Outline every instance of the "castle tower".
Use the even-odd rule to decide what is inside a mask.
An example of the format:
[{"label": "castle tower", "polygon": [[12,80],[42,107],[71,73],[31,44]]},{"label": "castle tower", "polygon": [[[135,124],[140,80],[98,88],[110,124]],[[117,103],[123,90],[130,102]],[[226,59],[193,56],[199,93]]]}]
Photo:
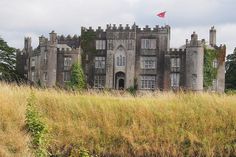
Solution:
[{"label": "castle tower", "polygon": [[204,51],[204,44],[202,41],[198,40],[198,35],[194,32],[191,36],[191,41],[186,43],[186,66],[186,88],[189,90],[198,91],[202,91],[203,89],[203,77]]},{"label": "castle tower", "polygon": [[26,52],[29,52],[32,48],[31,43],[32,45],[32,42],[31,37],[25,37],[24,42],[24,48]]},{"label": "castle tower", "polygon": [[39,46],[46,46],[47,42],[47,40],[43,35],[39,37]]},{"label": "castle tower", "polygon": [[135,69],[135,64],[136,40],[135,42],[136,34],[136,30],[135,25],[131,27],[127,25],[124,28],[122,25],[116,26],[117,25],[109,26],[108,24],[106,32],[106,37],[108,44],[107,54],[106,73],[106,88],[122,89],[126,89],[134,85]]},{"label": "castle tower", "polygon": [[56,85],[56,81],[57,67],[57,35],[53,30],[50,34],[50,39],[49,43],[50,45],[47,51],[47,52],[45,51],[44,53],[47,53],[47,58],[48,62],[49,62],[51,63],[47,65],[47,70],[45,72],[47,76],[47,85],[48,87],[52,87]]},{"label": "castle tower", "polygon": [[211,46],[214,47],[216,44],[216,29],[213,27],[215,26],[211,27],[211,28],[209,32],[209,41]]},{"label": "castle tower", "polygon": [[57,33],[56,35],[55,31],[52,31],[50,34],[50,44],[52,45],[57,44]]}]

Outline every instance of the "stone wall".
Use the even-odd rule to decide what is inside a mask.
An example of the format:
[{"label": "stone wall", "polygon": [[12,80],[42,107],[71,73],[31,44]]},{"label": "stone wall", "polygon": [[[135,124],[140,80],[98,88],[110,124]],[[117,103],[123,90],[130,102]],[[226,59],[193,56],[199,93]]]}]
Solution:
[{"label": "stone wall", "polygon": [[191,38],[190,42],[186,44],[186,66],[185,64],[186,70],[186,89],[188,90],[199,91],[203,91],[203,75],[204,57],[204,44],[202,41],[198,40],[198,37],[196,33],[194,32],[191,37]]},{"label": "stone wall", "polygon": [[[180,80],[178,89],[184,89],[196,91],[203,91],[203,61],[205,40],[198,40],[197,34],[193,33],[190,41],[186,41],[186,45],[181,49],[170,49],[170,26],[161,27],[157,26],[153,28],[148,27],[140,28],[135,24],[131,26],[128,25],[124,26],[108,25],[104,31],[100,26],[96,29],[81,27],[81,36],[74,35],[73,37],[69,36],[58,36],[53,30],[50,34],[50,40],[42,36],[39,39],[39,46],[33,50],[31,46],[31,38],[25,38],[25,49],[21,52],[17,53],[17,68],[20,73],[28,72],[28,76],[29,80],[32,80],[31,72],[35,71],[36,75],[35,83],[38,79],[43,86],[51,87],[57,85],[64,87],[65,83],[63,79],[63,75],[65,71],[69,71],[72,69],[64,69],[64,57],[68,56],[72,58],[72,63],[78,62],[81,57],[81,63],[86,76],[88,87],[94,87],[94,80],[95,76],[100,76],[105,77],[105,83],[104,87],[113,89],[117,88],[117,81],[116,74],[122,73],[122,78],[124,75],[125,88],[133,87],[136,79],[138,84],[138,89],[141,89],[141,77],[146,76],[155,76],[156,80],[154,90],[172,90],[171,85],[171,73],[173,73],[173,69],[171,66],[171,58],[180,58],[181,63],[178,72],[180,75]],[[216,38],[216,32],[214,28],[211,28],[210,33],[210,40],[212,47],[220,51],[218,60],[219,62],[217,77],[218,82],[217,91],[221,92],[224,91],[224,86],[225,56],[226,48],[222,46],[218,47],[214,45]],[[154,58],[155,62],[155,68],[146,69],[141,67],[141,59],[146,58]],[[105,70],[95,70],[95,57],[105,57]],[[142,49],[141,44],[142,39],[149,39],[156,42],[155,48],[146,48]],[[118,54],[125,56],[125,66],[116,66]],[[104,49],[96,49],[96,40],[103,40],[106,44]],[[36,62],[36,67],[31,67],[31,58],[35,58]],[[58,50],[58,47],[65,46],[65,50]],[[48,79],[45,80],[44,73],[48,73]],[[46,56],[47,60],[45,63],[45,57]]]}]

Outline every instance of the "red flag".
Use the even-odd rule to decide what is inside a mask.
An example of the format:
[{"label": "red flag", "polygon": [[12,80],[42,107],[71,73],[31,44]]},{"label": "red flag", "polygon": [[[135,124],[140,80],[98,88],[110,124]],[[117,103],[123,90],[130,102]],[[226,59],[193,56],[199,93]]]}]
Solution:
[{"label": "red flag", "polygon": [[165,18],[166,11],[164,12],[158,13],[157,16],[161,18]]}]

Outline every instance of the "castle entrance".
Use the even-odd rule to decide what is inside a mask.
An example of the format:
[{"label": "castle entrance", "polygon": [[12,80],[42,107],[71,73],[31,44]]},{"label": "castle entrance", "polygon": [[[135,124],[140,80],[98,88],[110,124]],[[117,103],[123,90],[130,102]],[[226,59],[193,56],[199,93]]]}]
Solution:
[{"label": "castle entrance", "polygon": [[125,74],[123,72],[120,72],[116,73],[116,89],[119,90],[124,90],[125,88]]}]

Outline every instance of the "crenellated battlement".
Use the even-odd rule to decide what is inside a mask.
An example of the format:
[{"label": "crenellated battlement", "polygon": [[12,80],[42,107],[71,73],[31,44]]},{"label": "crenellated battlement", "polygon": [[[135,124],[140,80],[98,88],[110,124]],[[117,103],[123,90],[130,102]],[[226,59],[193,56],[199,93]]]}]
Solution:
[{"label": "crenellated battlement", "polygon": [[42,35],[39,37],[39,44],[40,46],[45,45],[47,45],[48,41],[48,38],[47,38]]},{"label": "crenellated battlement", "polygon": [[162,33],[169,33],[170,31],[170,26],[166,25],[167,26],[161,26],[161,27],[158,25],[157,25],[153,28],[149,27],[149,25],[147,25],[143,28],[136,27],[138,28],[136,28],[137,32],[147,32]]},{"label": "crenellated battlement", "polygon": [[128,24],[127,23],[124,27],[122,24],[120,24],[117,26],[116,24],[110,25],[112,24],[108,24],[106,30],[107,31],[117,31],[115,32],[120,31],[135,31],[135,25],[131,26]]},{"label": "crenellated battlement", "polygon": [[81,30],[83,32],[95,32],[93,33],[100,32],[130,32],[130,31],[135,32],[133,31],[140,32],[149,32],[168,33],[170,30],[170,26],[166,25],[166,26],[159,27],[161,26],[157,25],[153,28],[152,28],[148,25],[147,25],[143,28],[141,28],[135,24],[134,23],[131,27],[131,25],[127,24],[124,26],[121,24],[118,25],[114,24],[107,24],[105,31],[100,25],[97,29],[93,29],[92,27],[86,28],[87,27],[82,27]]},{"label": "crenellated battlement", "polygon": [[205,40],[204,42],[201,40],[197,40],[199,41],[186,41],[186,47],[190,47],[193,46],[197,47],[201,47],[205,44]]},{"label": "crenellated battlement", "polygon": [[175,48],[171,48],[167,51],[170,53],[185,53],[186,51],[186,49],[181,49]]},{"label": "crenellated battlement", "polygon": [[74,48],[78,48],[80,45],[80,37],[77,35],[72,36],[70,35],[66,35],[68,36],[60,35],[62,36],[57,36],[58,45],[59,44],[66,44],[71,47]]},{"label": "crenellated battlement", "polygon": [[101,27],[100,25],[96,30],[96,32],[104,32],[104,31]]},{"label": "crenellated battlement", "polygon": [[83,27],[81,27],[81,34],[82,32],[86,32],[99,33],[105,33],[104,28],[103,30],[101,26],[100,26],[96,29],[94,29],[90,26],[89,28]]},{"label": "crenellated battlement", "polygon": [[79,36],[75,34],[73,37],[70,35],[65,36],[63,35],[57,36],[58,41],[62,41],[73,40],[79,40]]}]

